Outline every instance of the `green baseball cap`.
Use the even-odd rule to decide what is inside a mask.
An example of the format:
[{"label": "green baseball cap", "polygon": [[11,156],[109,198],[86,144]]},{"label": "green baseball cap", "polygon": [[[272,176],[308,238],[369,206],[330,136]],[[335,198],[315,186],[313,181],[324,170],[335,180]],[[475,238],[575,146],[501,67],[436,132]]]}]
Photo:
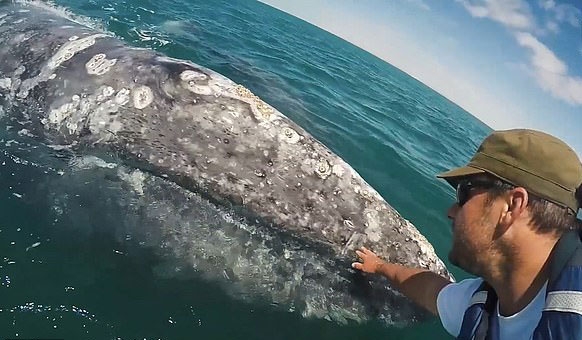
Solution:
[{"label": "green baseball cap", "polygon": [[576,213],[580,207],[575,195],[576,191],[582,183],[582,164],[576,153],[566,143],[555,137],[539,131],[524,129],[516,129],[503,131],[494,131],[484,140],[468,164],[464,166],[437,175],[438,178],[442,178],[454,186],[462,177],[484,173],[488,173],[513,185],[522,187],[539,197],[564,207],[570,208]]}]

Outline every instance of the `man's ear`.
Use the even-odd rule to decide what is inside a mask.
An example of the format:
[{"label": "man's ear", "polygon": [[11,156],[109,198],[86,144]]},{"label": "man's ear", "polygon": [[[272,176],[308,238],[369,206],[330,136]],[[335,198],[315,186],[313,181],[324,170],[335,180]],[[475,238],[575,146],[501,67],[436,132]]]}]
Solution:
[{"label": "man's ear", "polygon": [[502,221],[501,222],[506,225],[510,225],[521,216],[526,211],[528,204],[529,196],[527,190],[521,187],[516,188],[511,190],[506,198],[506,211],[504,211],[501,217]]}]

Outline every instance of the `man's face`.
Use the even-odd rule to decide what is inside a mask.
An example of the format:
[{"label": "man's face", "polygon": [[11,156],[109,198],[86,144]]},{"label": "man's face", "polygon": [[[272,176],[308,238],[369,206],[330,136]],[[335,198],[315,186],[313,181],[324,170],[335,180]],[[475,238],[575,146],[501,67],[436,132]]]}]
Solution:
[{"label": "man's face", "polygon": [[452,205],[448,212],[448,217],[452,220],[453,236],[453,242],[452,247],[449,253],[449,259],[451,263],[473,274],[478,275],[494,253],[493,244],[494,234],[499,218],[496,207],[496,202],[487,202],[488,197],[485,179],[477,177],[472,177],[473,185],[469,185],[469,188],[465,187],[466,192],[461,192],[461,197],[465,195],[465,200],[461,200],[462,205],[460,207],[458,202]]}]

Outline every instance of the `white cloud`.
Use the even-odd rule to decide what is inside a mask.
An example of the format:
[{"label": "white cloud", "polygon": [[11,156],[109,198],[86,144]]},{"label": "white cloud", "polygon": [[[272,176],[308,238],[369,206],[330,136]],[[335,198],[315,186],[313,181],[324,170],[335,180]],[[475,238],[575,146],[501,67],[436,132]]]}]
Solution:
[{"label": "white cloud", "polygon": [[559,32],[559,26],[557,22],[553,21],[549,21],[546,23],[546,27],[550,32],[557,33]]},{"label": "white cloud", "polygon": [[421,9],[428,11],[431,10],[430,6],[423,0],[405,0],[408,2],[416,6]]},{"label": "white cloud", "polygon": [[517,42],[522,46],[528,49],[531,53],[530,65],[532,74],[541,88],[549,93],[556,98],[563,100],[574,105],[582,105],[582,78],[569,75],[567,65],[552,52],[547,46],[542,43],[535,37],[529,33],[519,32],[515,34]]},{"label": "white cloud", "polygon": [[558,4],[553,0],[539,0],[538,4],[541,9],[545,10],[546,13],[544,18],[546,22],[545,27],[546,30],[539,30],[539,35],[545,35],[548,31],[555,34],[560,33],[560,25],[568,25],[577,29],[581,27],[582,15],[582,11],[573,5],[564,3]]},{"label": "white cloud", "polygon": [[556,5],[555,1],[553,0],[540,0],[539,3],[541,8],[546,9],[544,10],[549,10],[555,7]]},{"label": "white cloud", "polygon": [[[528,72],[532,75],[541,89],[549,93],[555,98],[566,102],[572,105],[582,105],[582,78],[570,75],[567,65],[551,50],[537,39],[533,34],[544,34],[544,30],[536,28],[535,20],[528,4],[522,0],[456,0],[462,4],[473,17],[487,18],[500,23],[512,31],[519,45],[527,49],[530,53],[529,68]],[[560,29],[559,24],[566,22],[574,26],[580,25],[578,17],[582,15],[581,11],[569,4],[558,4],[553,0],[538,0],[539,7],[547,11],[552,18],[545,25],[545,30],[558,33]]]},{"label": "white cloud", "polygon": [[560,22],[565,22],[569,24],[574,27],[580,27],[580,20],[582,20],[582,13],[579,9],[572,5],[568,4],[561,4],[556,6],[553,10],[555,14],[556,19]]},{"label": "white cloud", "polygon": [[[482,18],[487,18],[500,23],[510,29],[525,31],[532,31],[537,30],[537,32],[544,33],[542,29],[537,28],[538,24],[527,1],[523,0],[455,0],[462,5],[473,17]],[[581,27],[582,11],[573,5],[565,3],[557,3],[553,0],[538,0],[539,7],[547,12],[547,20],[546,24],[541,26],[554,33],[559,32],[559,24],[565,23],[577,28]]]},{"label": "white cloud", "polygon": [[567,23],[576,28],[581,27],[582,11],[573,5],[564,3],[558,4],[553,0],[539,0],[538,4],[541,8],[545,10],[552,16],[555,21],[562,23]]},{"label": "white cloud", "polygon": [[488,18],[498,22],[509,28],[524,30],[529,30],[535,28],[535,20],[531,12],[529,5],[523,0],[455,0],[462,4],[465,8],[473,17],[482,18]]}]

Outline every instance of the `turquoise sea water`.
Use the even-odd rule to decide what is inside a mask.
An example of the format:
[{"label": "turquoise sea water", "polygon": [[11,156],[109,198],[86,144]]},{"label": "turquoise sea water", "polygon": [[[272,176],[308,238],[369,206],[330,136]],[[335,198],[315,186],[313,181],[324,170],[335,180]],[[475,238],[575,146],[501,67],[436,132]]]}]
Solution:
[{"label": "turquoise sea water", "polygon": [[[440,257],[446,259],[451,233],[445,211],[453,199],[453,191],[434,177],[436,173],[465,162],[490,129],[461,108],[403,72],[372,55],[312,25],[255,1],[165,0],[155,1],[60,0],[55,4],[120,37],[130,44],[154,49],[173,57],[190,60],[219,72],[245,86],[302,126],[347,161],[393,206],[431,241]],[[0,258],[0,337],[86,339],[375,339],[447,338],[437,319],[405,328],[386,327],[374,322],[362,325],[340,325],[323,320],[309,319],[262,302],[242,302],[232,298],[215,285],[196,278],[162,278],[154,272],[155,259],[145,248],[140,259],[119,256],[114,239],[96,227],[64,226],[34,197],[35,183],[52,174],[45,168],[14,159],[4,153],[0,170]],[[454,268],[450,268],[457,277],[466,276]],[[78,227],[84,234],[70,232]]]}]

